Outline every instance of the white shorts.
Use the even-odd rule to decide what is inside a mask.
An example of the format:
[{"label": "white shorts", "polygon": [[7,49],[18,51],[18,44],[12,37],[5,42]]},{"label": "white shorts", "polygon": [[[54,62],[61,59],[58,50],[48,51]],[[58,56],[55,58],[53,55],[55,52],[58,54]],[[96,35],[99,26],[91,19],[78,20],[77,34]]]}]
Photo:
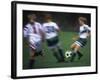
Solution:
[{"label": "white shorts", "polygon": [[37,41],[34,41],[31,37],[29,40],[29,45],[32,49],[36,50],[36,52],[42,51],[42,41],[41,40]]}]

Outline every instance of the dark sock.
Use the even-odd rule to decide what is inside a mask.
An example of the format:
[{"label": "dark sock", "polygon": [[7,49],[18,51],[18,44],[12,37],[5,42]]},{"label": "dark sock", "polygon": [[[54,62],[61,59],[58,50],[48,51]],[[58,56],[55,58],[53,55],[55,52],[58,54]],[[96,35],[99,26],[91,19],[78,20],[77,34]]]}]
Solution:
[{"label": "dark sock", "polygon": [[39,55],[43,56],[43,51],[41,51],[40,50]]},{"label": "dark sock", "polygon": [[54,56],[58,61],[59,63],[60,59],[58,53],[54,52],[53,54]]},{"label": "dark sock", "polygon": [[29,69],[32,69],[34,66],[35,60],[34,59],[30,59],[29,64]]},{"label": "dark sock", "polygon": [[81,52],[77,51],[78,55],[81,56],[82,55]]},{"label": "dark sock", "polygon": [[64,61],[64,57],[62,49],[58,49],[60,56],[62,61]]},{"label": "dark sock", "polygon": [[74,51],[72,54],[71,60],[69,61],[73,62],[75,58],[76,54]]},{"label": "dark sock", "polygon": [[79,60],[83,55],[78,51],[77,50],[78,58]]}]

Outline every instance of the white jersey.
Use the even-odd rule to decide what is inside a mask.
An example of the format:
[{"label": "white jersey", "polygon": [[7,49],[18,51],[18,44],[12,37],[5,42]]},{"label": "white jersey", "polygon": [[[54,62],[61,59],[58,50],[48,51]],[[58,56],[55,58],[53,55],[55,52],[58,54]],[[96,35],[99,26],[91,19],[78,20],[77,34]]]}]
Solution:
[{"label": "white jersey", "polygon": [[80,27],[79,37],[82,38],[86,39],[88,36],[88,34],[91,30],[89,26],[84,24],[85,25],[81,26]]},{"label": "white jersey", "polygon": [[29,23],[26,25],[25,24],[24,31],[24,37],[29,37],[29,40],[31,40],[30,43],[31,41],[35,43],[36,42],[40,41],[41,39],[40,29],[41,31],[42,29],[42,27],[40,23],[36,22],[32,25]]},{"label": "white jersey", "polygon": [[46,39],[50,39],[57,36],[57,30],[59,30],[59,29],[58,25],[54,22],[47,22],[43,24],[43,28],[46,36],[45,35]]}]

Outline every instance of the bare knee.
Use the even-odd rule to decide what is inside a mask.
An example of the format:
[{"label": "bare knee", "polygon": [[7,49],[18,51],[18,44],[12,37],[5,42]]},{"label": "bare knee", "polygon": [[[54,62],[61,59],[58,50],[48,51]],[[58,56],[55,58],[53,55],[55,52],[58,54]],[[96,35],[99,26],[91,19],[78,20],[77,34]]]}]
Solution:
[{"label": "bare knee", "polygon": [[79,52],[80,47],[81,46],[75,45],[74,50],[72,50],[76,53],[78,50]]},{"label": "bare knee", "polygon": [[76,53],[78,50],[79,52],[80,46],[76,45],[75,49]]},{"label": "bare knee", "polygon": [[76,46],[76,44],[73,44],[69,47],[72,49],[74,49]]}]

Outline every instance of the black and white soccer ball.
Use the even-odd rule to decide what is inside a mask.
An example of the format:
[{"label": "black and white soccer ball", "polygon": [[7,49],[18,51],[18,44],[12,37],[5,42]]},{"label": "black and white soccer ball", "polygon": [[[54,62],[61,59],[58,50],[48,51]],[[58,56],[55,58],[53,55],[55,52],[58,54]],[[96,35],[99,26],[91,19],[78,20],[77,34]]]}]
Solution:
[{"label": "black and white soccer ball", "polygon": [[70,58],[72,55],[72,51],[66,51],[65,53],[65,57],[68,58]]}]

